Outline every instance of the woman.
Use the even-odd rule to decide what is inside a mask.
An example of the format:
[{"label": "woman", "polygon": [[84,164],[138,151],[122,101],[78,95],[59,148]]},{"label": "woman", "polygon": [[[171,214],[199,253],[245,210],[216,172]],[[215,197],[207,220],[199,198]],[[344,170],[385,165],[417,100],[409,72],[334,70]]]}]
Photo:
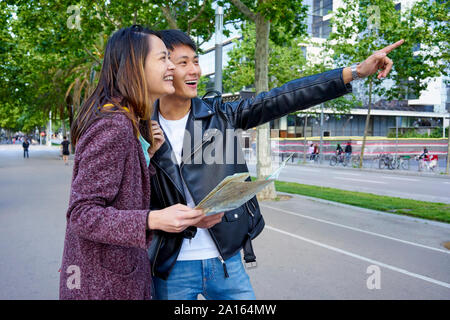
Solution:
[{"label": "woman", "polygon": [[337,144],[336,153],[337,156],[341,155],[343,152],[343,150],[340,144]]},{"label": "woman", "polygon": [[161,128],[149,121],[153,103],[162,96],[174,92],[172,80],[174,65],[169,61],[167,49],[156,32],[137,26],[118,30],[108,41],[98,86],[82,106],[72,127],[72,144],[76,147],[69,207],[67,213],[67,224],[60,280],[60,299],[151,299],[151,274],[147,251],[152,238],[152,231],[157,229],[169,232],[179,232],[197,223],[204,217],[204,213],[179,204],[165,209],[149,212],[150,196],[150,175],[155,169],[149,165],[150,156],[165,142]]}]

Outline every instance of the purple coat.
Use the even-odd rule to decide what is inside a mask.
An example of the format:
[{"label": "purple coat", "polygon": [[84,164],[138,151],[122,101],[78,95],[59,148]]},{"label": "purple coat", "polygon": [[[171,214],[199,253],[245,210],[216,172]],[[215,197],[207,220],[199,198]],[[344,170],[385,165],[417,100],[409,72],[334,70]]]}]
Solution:
[{"label": "purple coat", "polygon": [[62,264],[60,272],[60,299],[151,299],[151,277],[150,264],[147,254],[151,239],[151,232],[146,230],[147,218],[150,202],[150,190],[149,177],[154,167],[147,168],[145,159],[140,143],[134,134],[131,121],[124,115],[119,113],[110,118],[97,120],[80,138],[76,148],[69,206],[67,213],[67,223]]}]

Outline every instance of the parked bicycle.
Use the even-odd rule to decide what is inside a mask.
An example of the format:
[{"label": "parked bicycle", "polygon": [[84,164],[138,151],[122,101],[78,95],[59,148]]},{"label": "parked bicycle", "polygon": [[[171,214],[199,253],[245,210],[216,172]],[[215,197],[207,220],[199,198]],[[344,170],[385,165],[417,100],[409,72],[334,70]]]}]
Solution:
[{"label": "parked bicycle", "polygon": [[410,156],[394,156],[391,161],[390,164],[390,169],[398,169],[409,170],[410,166],[409,159],[410,161]]},{"label": "parked bicycle", "polygon": [[341,154],[332,155],[330,159],[330,164],[331,166],[335,166],[341,164],[344,166],[347,166],[349,162],[348,158],[344,155],[346,154],[341,153]]},{"label": "parked bicycle", "polygon": [[393,162],[393,158],[391,155],[385,154],[381,154],[378,164],[379,169],[382,169],[387,168],[391,170],[395,169],[394,168],[392,164]]}]

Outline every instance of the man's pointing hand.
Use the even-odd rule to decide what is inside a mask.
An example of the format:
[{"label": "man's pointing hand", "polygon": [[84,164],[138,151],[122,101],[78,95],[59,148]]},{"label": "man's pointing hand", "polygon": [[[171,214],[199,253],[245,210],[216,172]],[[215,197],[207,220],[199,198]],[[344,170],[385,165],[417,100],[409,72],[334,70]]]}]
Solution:
[{"label": "man's pointing hand", "polygon": [[387,77],[393,66],[393,61],[389,58],[387,56],[390,52],[404,43],[404,39],[399,41],[384,48],[374,53],[361,63],[357,68],[358,75],[361,77],[366,77],[376,73],[378,70],[378,79]]}]

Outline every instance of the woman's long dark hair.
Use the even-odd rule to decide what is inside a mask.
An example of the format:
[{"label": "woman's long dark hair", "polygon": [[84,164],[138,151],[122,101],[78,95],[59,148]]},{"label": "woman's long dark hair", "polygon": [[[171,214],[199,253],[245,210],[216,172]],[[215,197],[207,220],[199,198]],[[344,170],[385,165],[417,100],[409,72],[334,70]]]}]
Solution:
[{"label": "woman's long dark hair", "polygon": [[136,25],[118,30],[110,38],[107,43],[98,84],[95,90],[83,104],[77,114],[71,128],[71,142],[75,146],[79,139],[95,120],[106,117],[115,112],[122,112],[132,121],[135,135],[142,134],[146,140],[153,144],[153,138],[150,121],[153,110],[152,101],[150,101],[144,68],[146,58],[151,49],[150,45],[149,36],[154,35],[161,38],[158,32]]}]

